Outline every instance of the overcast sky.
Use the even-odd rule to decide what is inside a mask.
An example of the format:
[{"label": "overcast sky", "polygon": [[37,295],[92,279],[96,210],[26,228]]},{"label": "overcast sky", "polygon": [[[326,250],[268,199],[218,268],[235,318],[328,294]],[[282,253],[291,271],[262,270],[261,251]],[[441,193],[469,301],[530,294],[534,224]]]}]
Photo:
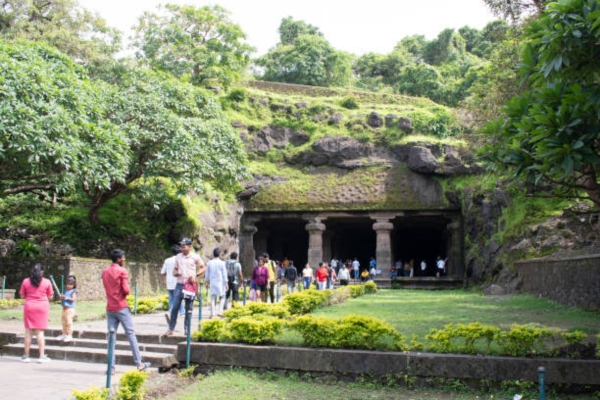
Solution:
[{"label": "overcast sky", "polygon": [[371,52],[388,54],[400,39],[406,36],[417,34],[425,35],[427,39],[433,39],[445,28],[459,28],[466,25],[480,30],[490,21],[495,19],[481,0],[226,0],[210,1],[188,0],[78,0],[82,6],[93,11],[97,11],[110,25],[123,31],[125,39],[131,35],[130,30],[144,10],[154,10],[158,4],[174,3],[179,4],[190,4],[198,7],[217,4],[231,12],[231,19],[240,26],[246,34],[248,43],[257,48],[256,56],[264,54],[279,41],[277,29],[282,19],[290,16],[297,20],[302,20],[319,28],[326,38],[334,48],[359,55]]}]

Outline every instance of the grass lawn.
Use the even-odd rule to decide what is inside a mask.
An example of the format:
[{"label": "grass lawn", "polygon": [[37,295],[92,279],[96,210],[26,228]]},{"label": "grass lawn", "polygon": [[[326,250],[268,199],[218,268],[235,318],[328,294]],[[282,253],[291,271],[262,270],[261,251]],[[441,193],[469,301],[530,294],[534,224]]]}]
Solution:
[{"label": "grass lawn", "polygon": [[[369,316],[389,322],[400,332],[409,338],[415,333],[421,342],[433,327],[439,329],[450,323],[466,323],[476,322],[508,329],[513,324],[537,324],[544,327],[570,331],[577,329],[591,335],[597,335],[600,331],[600,316],[598,312],[592,312],[572,307],[568,307],[552,301],[541,299],[528,295],[486,296],[480,293],[457,290],[430,291],[426,290],[381,290],[376,293],[353,299],[348,299],[343,303],[319,309],[314,312],[314,316],[339,317],[354,314]],[[285,332],[280,339],[281,344],[301,345],[301,336],[293,332]]]}]

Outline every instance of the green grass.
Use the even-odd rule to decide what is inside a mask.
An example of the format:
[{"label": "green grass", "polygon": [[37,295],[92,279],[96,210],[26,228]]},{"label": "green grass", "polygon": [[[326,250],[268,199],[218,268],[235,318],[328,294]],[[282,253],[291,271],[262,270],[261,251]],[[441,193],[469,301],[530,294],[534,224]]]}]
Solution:
[{"label": "green grass", "polygon": [[585,311],[577,308],[565,306],[555,302],[536,298],[530,295],[496,296],[486,296],[481,294],[459,290],[429,291],[423,290],[380,290],[378,293],[348,300],[344,303],[321,309],[314,313],[316,316],[340,317],[351,314],[367,315],[387,321],[408,337],[414,334],[422,337],[433,328],[441,329],[447,323],[466,323],[475,322],[507,328],[514,323],[520,324],[535,323],[550,328],[565,330],[579,329],[589,334],[597,334],[600,330],[600,319],[598,313]]},{"label": "green grass", "polygon": [[[179,389],[164,400],[227,399],[247,400],[252,399],[278,399],[295,400],[318,399],[368,399],[389,400],[393,399],[404,400],[437,400],[512,399],[514,394],[521,393],[526,399],[536,398],[536,386],[525,391],[522,387],[509,385],[492,391],[472,389],[459,381],[451,379],[434,379],[428,382],[433,387],[409,389],[408,385],[414,384],[416,380],[411,376],[386,377],[378,383],[368,377],[360,378],[356,381],[348,382],[337,381],[329,377],[317,378],[306,375],[292,374],[285,376],[271,372],[257,372],[238,369],[216,371],[206,376],[198,375],[198,380],[188,385],[180,385]],[[590,394],[569,395],[570,400],[590,400],[596,398]],[[548,393],[548,399],[557,399],[562,397]]]}]

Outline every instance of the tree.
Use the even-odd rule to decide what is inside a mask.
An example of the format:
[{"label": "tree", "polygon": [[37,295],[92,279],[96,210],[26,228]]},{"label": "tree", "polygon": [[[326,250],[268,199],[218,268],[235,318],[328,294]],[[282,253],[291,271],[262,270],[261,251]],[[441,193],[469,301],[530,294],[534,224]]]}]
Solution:
[{"label": "tree", "polygon": [[176,77],[187,79],[195,85],[222,85],[226,87],[239,78],[249,64],[251,51],[255,50],[243,41],[246,37],[240,26],[230,21],[228,12],[220,6],[205,6],[200,8],[167,4],[163,9],[159,8],[162,14],[145,12],[135,28],[135,38],[134,45],[137,57],[155,69],[166,72]]},{"label": "tree", "polygon": [[526,42],[522,55],[521,66],[517,72],[529,87],[522,95],[515,97],[506,105],[505,116],[487,125],[484,132],[492,136],[496,144],[489,156],[495,168],[510,167],[516,176],[533,183],[550,185],[558,195],[578,196],[582,193],[598,207],[600,206],[600,186],[598,175],[600,167],[600,75],[597,69],[600,61],[600,3],[596,0],[566,0],[549,4],[538,20],[532,21],[526,28],[524,38]]},{"label": "tree", "polygon": [[543,11],[545,6],[550,0],[484,0],[484,1],[494,14],[505,19],[510,19],[515,22],[519,22],[524,16],[531,15],[538,15]]},{"label": "tree", "polygon": [[307,35],[298,36],[291,45],[280,44],[263,56],[256,60],[257,65],[264,67],[263,80],[320,86],[346,86],[349,82],[351,75],[351,58],[349,54],[334,49],[327,40],[318,35]]},{"label": "tree", "polygon": [[93,67],[109,62],[120,48],[120,32],[113,28],[108,27],[102,18],[77,5],[76,0],[0,0],[0,35],[7,40],[16,40],[23,39],[33,41],[41,41],[49,44],[73,58],[80,64]]},{"label": "tree", "polygon": [[323,35],[318,28],[303,21],[296,21],[291,17],[287,17],[282,20],[278,30],[280,37],[280,43],[284,45],[292,45],[297,38],[302,35],[315,35],[323,37]]},{"label": "tree", "polygon": [[98,211],[106,202],[127,190],[129,185],[135,182],[144,189],[154,190],[153,185],[159,185],[158,177],[170,179],[175,185],[180,196],[190,192],[203,193],[205,183],[225,192],[229,192],[239,187],[239,182],[247,177],[246,156],[241,141],[224,116],[218,104],[209,92],[173,78],[167,74],[139,68],[130,69],[119,68],[110,81],[119,91],[106,100],[111,123],[117,125],[129,144],[127,152],[121,156],[125,160],[124,179],[111,182],[110,186],[82,185],[91,202],[89,217],[92,222],[98,222]]},{"label": "tree", "polygon": [[5,195],[29,192],[37,193],[42,199],[54,202],[60,194],[71,191],[81,183],[105,189],[112,183],[124,180],[122,155],[127,153],[127,143],[119,132],[117,127],[106,120],[107,111],[101,100],[112,95],[112,89],[101,82],[91,82],[86,77],[86,72],[65,55],[46,45],[25,43],[15,44],[0,41],[0,69],[2,73],[0,84],[0,194]]},{"label": "tree", "polygon": [[424,48],[424,58],[427,63],[431,65],[440,65],[446,62],[455,61],[461,58],[465,52],[465,39],[453,29],[449,28],[442,31],[437,38],[427,43]]}]

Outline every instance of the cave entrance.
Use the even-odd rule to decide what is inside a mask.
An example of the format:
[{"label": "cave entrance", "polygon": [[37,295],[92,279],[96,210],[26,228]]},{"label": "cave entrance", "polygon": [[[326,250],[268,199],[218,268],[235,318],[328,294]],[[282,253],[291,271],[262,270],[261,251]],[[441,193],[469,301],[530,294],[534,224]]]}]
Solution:
[{"label": "cave entrance", "polygon": [[[447,225],[450,221],[443,217],[431,217],[409,217],[399,218],[394,221],[394,230],[391,237],[393,258],[393,262],[401,261],[404,264],[412,261],[415,276],[435,276],[436,272],[436,260],[438,256],[446,258],[448,254],[448,248],[450,241],[446,228]],[[426,269],[421,271],[421,263],[424,260],[426,264]]]},{"label": "cave entrance", "polygon": [[306,220],[295,218],[281,218],[279,219],[266,219],[256,224],[258,230],[255,239],[255,245],[256,257],[260,256],[264,252],[268,252],[272,260],[283,261],[285,257],[294,262],[294,265],[301,270],[307,262],[308,248],[308,233],[305,228],[306,224]]},{"label": "cave entrance", "polygon": [[373,230],[373,220],[367,217],[360,218],[331,218],[324,222],[327,228],[324,234],[324,258],[328,261],[335,257],[338,260],[344,261],[358,259],[361,270],[368,268],[370,257],[376,257],[376,234]]}]

